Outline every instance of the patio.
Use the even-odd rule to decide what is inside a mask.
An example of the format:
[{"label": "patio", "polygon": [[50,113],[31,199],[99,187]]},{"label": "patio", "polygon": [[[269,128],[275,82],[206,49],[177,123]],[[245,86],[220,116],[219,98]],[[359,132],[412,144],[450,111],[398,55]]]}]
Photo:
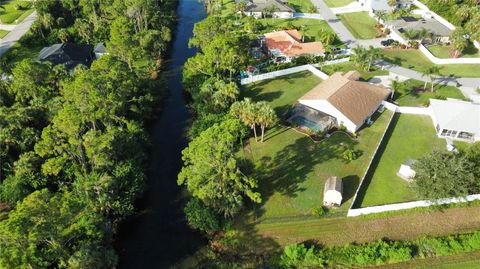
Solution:
[{"label": "patio", "polygon": [[296,104],[288,114],[286,121],[293,126],[297,126],[304,131],[310,130],[316,133],[321,132],[327,132],[333,128],[337,126],[336,119],[329,115],[311,108],[307,106],[300,104]]}]

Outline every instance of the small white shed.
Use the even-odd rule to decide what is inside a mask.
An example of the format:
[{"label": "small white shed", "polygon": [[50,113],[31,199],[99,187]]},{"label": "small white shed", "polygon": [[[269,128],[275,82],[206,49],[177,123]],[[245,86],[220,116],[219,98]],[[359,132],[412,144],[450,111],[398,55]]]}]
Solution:
[{"label": "small white shed", "polygon": [[399,170],[397,174],[399,177],[407,181],[410,181],[415,177],[416,173],[414,169],[412,167],[416,160],[408,160],[402,164],[401,165]]},{"label": "small white shed", "polygon": [[324,188],[323,198],[324,202],[323,201],[324,206],[330,207],[335,206],[340,206],[342,202],[343,187],[342,180],[337,178],[338,177],[331,177],[326,180]]}]

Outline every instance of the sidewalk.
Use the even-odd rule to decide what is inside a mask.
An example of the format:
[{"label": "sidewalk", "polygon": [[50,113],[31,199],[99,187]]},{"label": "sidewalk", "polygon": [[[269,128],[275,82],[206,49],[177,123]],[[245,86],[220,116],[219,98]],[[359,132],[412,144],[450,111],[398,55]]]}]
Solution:
[{"label": "sidewalk", "polygon": [[12,31],[11,31],[1,40],[0,45],[0,56],[2,55],[17,41],[28,31],[30,27],[36,19],[37,15],[36,11],[35,11],[24,19],[21,23],[15,26]]}]

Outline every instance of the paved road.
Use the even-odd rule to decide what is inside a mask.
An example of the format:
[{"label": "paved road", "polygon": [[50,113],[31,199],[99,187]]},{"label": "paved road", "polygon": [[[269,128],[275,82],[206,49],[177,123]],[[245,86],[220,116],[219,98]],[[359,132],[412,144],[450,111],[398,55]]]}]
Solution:
[{"label": "paved road", "polygon": [[34,21],[35,21],[37,14],[35,10],[33,13],[28,16],[19,24],[15,26],[13,30],[6,35],[0,42],[0,56],[2,55],[17,41],[27,32]]},{"label": "paved road", "polygon": [[325,3],[323,0],[312,0],[312,2],[318,10],[321,15],[327,22],[334,31],[338,36],[341,41],[351,48],[355,46],[357,42],[355,38],[348,30],[343,24],[340,20],[331,10]]}]

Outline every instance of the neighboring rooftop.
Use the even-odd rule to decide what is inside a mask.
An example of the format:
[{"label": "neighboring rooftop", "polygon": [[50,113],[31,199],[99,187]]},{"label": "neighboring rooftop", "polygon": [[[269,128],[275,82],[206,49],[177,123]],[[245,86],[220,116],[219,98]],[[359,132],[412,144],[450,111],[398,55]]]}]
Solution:
[{"label": "neighboring rooftop", "polygon": [[94,58],[93,55],[93,47],[90,45],[81,44],[65,43],[60,43],[44,48],[40,51],[38,59],[41,61],[48,61],[54,64],[60,64],[64,65],[67,69],[71,69],[80,64],[87,66],[91,66],[90,65]]},{"label": "neighboring rooftop", "polygon": [[437,122],[442,128],[452,130],[459,130],[476,134],[480,133],[480,104],[477,104],[469,102],[453,99],[444,100],[430,99],[430,106]]},{"label": "neighboring rooftop", "polygon": [[302,43],[300,34],[297,30],[293,29],[294,30],[286,30],[268,33],[264,35],[266,43],[267,48],[275,55],[275,50],[286,56],[297,56],[317,54],[323,54],[325,51],[322,42],[312,42]]},{"label": "neighboring rooftop", "polygon": [[363,122],[378,106],[381,101],[386,99],[387,96],[391,93],[390,90],[381,85],[358,81],[360,74],[354,70],[345,74],[339,73],[340,72],[335,73],[326,80],[319,84],[310,91],[300,98],[300,100],[326,100],[354,123],[358,125],[363,123]]},{"label": "neighboring rooftop", "polygon": [[452,31],[441,23],[434,19],[419,19],[412,17],[401,17],[403,18],[392,21],[386,22],[389,24],[400,30],[401,29],[405,30],[412,29],[419,30],[423,28],[432,32],[438,36],[450,36]]},{"label": "neighboring rooftop", "polygon": [[342,193],[343,186],[342,185],[342,181],[340,180],[335,176],[331,177],[330,177],[326,180],[324,188],[324,195],[327,191],[332,190],[334,190],[339,192]]},{"label": "neighboring rooftop", "polygon": [[245,12],[262,12],[267,8],[275,8],[275,12],[295,12],[295,9],[294,9],[286,4],[285,2],[277,0],[249,0],[251,1],[247,1],[247,6],[244,11]]},{"label": "neighboring rooftop", "polygon": [[98,43],[94,49],[94,53],[107,53],[106,46],[104,42],[99,42],[101,43]]}]

